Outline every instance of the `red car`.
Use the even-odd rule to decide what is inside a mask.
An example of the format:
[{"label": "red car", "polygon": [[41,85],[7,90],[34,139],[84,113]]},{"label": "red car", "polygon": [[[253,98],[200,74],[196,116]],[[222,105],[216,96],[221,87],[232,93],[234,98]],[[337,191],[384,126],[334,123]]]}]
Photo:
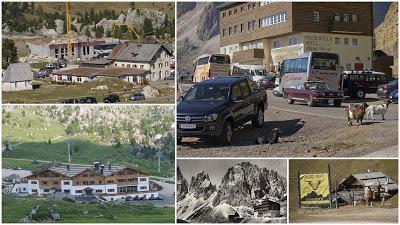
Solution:
[{"label": "red car", "polygon": [[307,81],[299,88],[287,88],[283,90],[284,99],[285,97],[289,104],[293,104],[295,100],[296,101],[307,102],[308,106],[312,107],[317,105],[317,103],[328,104],[332,104],[336,107],[340,107],[343,99],[343,94],[339,91],[332,90],[328,88],[325,82],[319,81]]}]

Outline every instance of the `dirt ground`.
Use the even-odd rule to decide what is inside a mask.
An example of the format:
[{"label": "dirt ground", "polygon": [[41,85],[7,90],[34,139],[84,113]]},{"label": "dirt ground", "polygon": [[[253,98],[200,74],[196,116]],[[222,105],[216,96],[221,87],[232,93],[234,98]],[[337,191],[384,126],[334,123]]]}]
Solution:
[{"label": "dirt ground", "polygon": [[349,206],[345,206],[338,209],[311,209],[307,210],[305,209],[299,210],[294,213],[290,213],[289,223],[366,223],[398,223],[398,208],[391,208],[373,207],[361,206],[353,207]]},{"label": "dirt ground", "polygon": [[[347,121],[343,119],[325,118],[312,115],[300,114],[279,110],[269,109],[265,114],[265,122],[263,128],[255,128],[249,123],[239,127],[234,133],[232,146],[222,146],[217,143],[206,139],[202,140],[197,138],[183,138],[181,145],[178,145],[177,151],[178,157],[362,157],[368,154],[373,154],[380,157],[397,157],[397,148],[398,144],[397,129],[397,121],[365,121],[364,125],[360,126],[347,127]],[[278,144],[256,144],[256,138],[261,135],[268,135],[274,127],[281,129],[281,138]]]}]

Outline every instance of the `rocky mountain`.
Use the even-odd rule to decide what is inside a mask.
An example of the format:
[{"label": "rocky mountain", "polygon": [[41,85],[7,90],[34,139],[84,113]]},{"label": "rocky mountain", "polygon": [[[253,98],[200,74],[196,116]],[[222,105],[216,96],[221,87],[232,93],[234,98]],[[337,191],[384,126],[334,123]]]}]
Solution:
[{"label": "rocky mountain", "polygon": [[207,54],[219,52],[219,14],[216,8],[219,5],[223,2],[182,2],[177,5],[178,18],[177,22],[178,46],[177,52],[178,64],[178,69],[184,69],[191,72],[193,69],[193,61],[202,54]]},{"label": "rocky mountain", "polygon": [[177,170],[177,181],[176,185],[177,197],[178,201],[182,200],[186,195],[188,192],[189,187],[188,183],[184,177],[183,176],[179,167],[178,165]]},{"label": "rocky mountain", "polygon": [[188,190],[185,195],[184,188],[182,184],[185,180],[182,176],[179,169],[178,180],[179,187],[177,207],[177,218],[184,221],[191,222],[199,222],[203,223],[216,222],[229,222],[229,215],[237,215],[241,217],[248,217],[253,211],[253,207],[254,202],[264,199],[272,199],[279,202],[286,197],[286,179],[280,175],[275,171],[262,168],[248,162],[243,162],[229,168],[223,177],[220,185],[217,189],[211,182],[208,174],[204,171],[193,176]]},{"label": "rocky mountain", "polygon": [[390,7],[387,13],[383,22],[377,27],[376,27],[374,31],[375,35],[375,45],[377,50],[382,50],[388,55],[394,56],[394,63],[393,74],[397,75],[398,73],[398,15],[398,2],[393,2]]}]

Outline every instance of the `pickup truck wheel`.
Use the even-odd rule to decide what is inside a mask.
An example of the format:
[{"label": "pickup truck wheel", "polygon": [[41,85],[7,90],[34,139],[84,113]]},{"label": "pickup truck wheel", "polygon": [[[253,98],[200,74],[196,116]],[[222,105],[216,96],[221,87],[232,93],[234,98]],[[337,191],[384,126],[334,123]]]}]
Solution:
[{"label": "pickup truck wheel", "polygon": [[177,143],[179,146],[182,142],[182,137],[177,137]]},{"label": "pickup truck wheel", "polygon": [[334,100],[334,104],[333,102],[334,107],[340,107],[342,102],[342,100]]},{"label": "pickup truck wheel", "polygon": [[221,134],[220,143],[223,145],[230,145],[232,141],[233,131],[232,123],[229,121],[225,121],[223,127],[222,136]]},{"label": "pickup truck wheel", "polygon": [[257,109],[256,115],[255,113],[253,120],[252,121],[253,128],[254,127],[255,127],[259,128],[263,126],[264,120],[264,111],[262,109],[258,108]]},{"label": "pickup truck wheel", "polygon": [[307,97],[307,105],[310,107],[314,107],[315,105],[315,101],[314,103],[313,98],[311,95]]},{"label": "pickup truck wheel", "polygon": [[287,97],[288,104],[293,104],[294,102],[293,97],[292,99],[292,95],[289,94]]},{"label": "pickup truck wheel", "polygon": [[359,89],[355,92],[355,96],[359,99],[361,99],[365,98],[366,93],[365,92],[363,89]]}]

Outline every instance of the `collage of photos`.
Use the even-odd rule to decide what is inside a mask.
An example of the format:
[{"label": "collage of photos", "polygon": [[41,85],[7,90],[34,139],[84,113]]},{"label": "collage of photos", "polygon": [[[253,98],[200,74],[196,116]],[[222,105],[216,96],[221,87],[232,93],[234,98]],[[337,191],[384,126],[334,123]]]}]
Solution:
[{"label": "collage of photos", "polygon": [[280,1],[129,1],[52,1],[1,1],[2,74],[1,97],[2,178],[1,223],[126,223],[176,224],[181,223],[242,223],[313,224],[399,223],[398,180],[399,165],[398,98],[398,2]]}]

